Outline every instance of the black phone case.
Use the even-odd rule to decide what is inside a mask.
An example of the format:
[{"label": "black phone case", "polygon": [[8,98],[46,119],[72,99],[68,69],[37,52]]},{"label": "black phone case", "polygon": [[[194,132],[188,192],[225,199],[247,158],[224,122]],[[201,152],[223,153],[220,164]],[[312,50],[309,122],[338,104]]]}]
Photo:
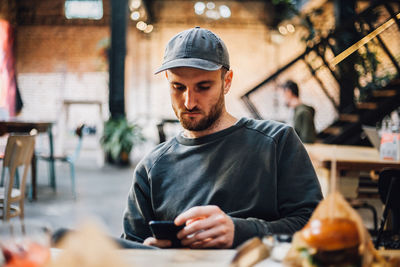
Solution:
[{"label": "black phone case", "polygon": [[176,226],[173,221],[151,221],[150,220],[149,225],[154,237],[157,239],[164,240],[170,240],[172,243],[172,247],[181,247],[181,245],[180,241],[177,237],[177,233],[182,229],[183,229],[184,225],[180,226]]}]

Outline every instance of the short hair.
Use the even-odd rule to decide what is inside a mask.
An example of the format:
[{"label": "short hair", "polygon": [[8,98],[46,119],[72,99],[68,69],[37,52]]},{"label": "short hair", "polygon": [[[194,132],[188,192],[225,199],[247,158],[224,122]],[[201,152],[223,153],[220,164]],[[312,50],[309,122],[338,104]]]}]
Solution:
[{"label": "short hair", "polygon": [[288,80],[288,82],[287,80],[283,86],[284,89],[286,90],[290,90],[293,95],[297,97],[299,97],[299,90],[298,86],[294,81],[290,80]]},{"label": "short hair", "polygon": [[221,67],[221,78],[223,82],[225,77],[226,74],[229,70],[225,67]]}]

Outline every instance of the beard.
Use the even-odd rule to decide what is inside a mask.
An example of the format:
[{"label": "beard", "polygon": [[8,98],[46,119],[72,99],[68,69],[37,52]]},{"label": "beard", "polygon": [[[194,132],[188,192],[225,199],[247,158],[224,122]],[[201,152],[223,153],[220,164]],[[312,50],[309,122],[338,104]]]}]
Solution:
[{"label": "beard", "polygon": [[224,95],[222,89],[220,94],[217,103],[212,106],[208,115],[204,117],[199,120],[194,119],[196,118],[185,117],[182,113],[187,112],[200,112],[204,114],[204,112],[197,108],[190,110],[185,109],[180,114],[176,107],[172,107],[181,124],[184,129],[191,131],[201,131],[205,130],[209,128],[218,120],[221,115],[224,105]]}]

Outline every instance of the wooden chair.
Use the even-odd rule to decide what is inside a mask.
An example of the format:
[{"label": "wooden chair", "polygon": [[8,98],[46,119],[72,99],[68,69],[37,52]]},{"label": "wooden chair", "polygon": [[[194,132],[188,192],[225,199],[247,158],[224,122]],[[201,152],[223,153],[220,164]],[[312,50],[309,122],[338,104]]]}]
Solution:
[{"label": "wooden chair", "polygon": [[[359,178],[357,190],[357,194],[356,198],[352,199],[347,199],[351,206],[355,209],[365,209],[371,211],[373,222],[373,229],[369,229],[372,235],[376,235],[378,230],[378,217],[376,209],[373,205],[369,203],[367,199],[374,199],[379,198],[378,185],[378,181],[371,178],[371,174],[367,175],[362,173]],[[361,200],[366,198],[367,200]]]},{"label": "wooden chair", "polygon": [[[1,177],[3,181],[4,178],[4,187],[0,187],[0,216],[3,221],[7,221],[13,217],[19,216],[21,220],[24,218],[24,203],[26,183],[28,171],[31,164],[35,143],[35,135],[25,135],[11,134],[8,138],[3,163],[3,167]],[[22,178],[17,188],[13,188],[15,176],[19,167],[23,167],[22,174]],[[18,202],[18,206],[11,205]]]},{"label": "wooden chair", "polygon": [[391,213],[391,228],[392,228],[389,232],[389,237],[393,240],[385,240],[384,248],[400,249],[400,240],[398,239],[400,235],[400,173],[400,169],[394,168],[386,168],[380,172],[379,177],[379,181],[378,185],[380,197],[385,206],[384,209],[381,220],[380,225],[375,243],[375,246],[378,247],[382,238],[384,234],[384,229],[389,217],[389,210]]}]

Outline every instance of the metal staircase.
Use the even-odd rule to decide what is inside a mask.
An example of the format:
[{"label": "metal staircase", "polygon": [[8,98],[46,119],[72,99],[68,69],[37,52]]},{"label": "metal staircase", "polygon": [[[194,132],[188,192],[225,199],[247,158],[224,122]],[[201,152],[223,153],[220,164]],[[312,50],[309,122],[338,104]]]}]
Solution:
[{"label": "metal staircase", "polygon": [[386,87],[373,91],[367,100],[356,104],[356,112],[352,114],[340,114],[338,119],[328,127],[319,133],[317,137],[320,142],[332,144],[363,145],[371,145],[367,139],[362,136],[362,125],[374,126],[386,116],[399,107],[400,107],[400,79],[395,79],[389,83]]},{"label": "metal staircase", "polygon": [[[329,74],[329,79],[336,81],[339,85],[339,74],[337,69],[332,65],[332,61],[336,60],[338,56],[332,60],[331,54],[335,49],[331,44],[334,39],[342,33],[340,28],[335,29],[328,35],[312,46],[307,47],[303,53],[279,69],[256,86],[245,93],[241,98],[254,118],[262,119],[263,117],[256,104],[252,99],[252,94],[267,87],[279,80],[280,76],[286,76],[292,66],[299,62],[306,63],[307,69],[302,71],[308,71],[312,74],[312,78],[319,84],[321,90],[326,96],[338,113],[338,118],[331,124],[323,130],[317,136],[317,142],[333,144],[364,145],[371,145],[367,139],[363,137],[361,125],[367,125],[374,126],[384,118],[384,117],[400,107],[400,55],[396,43],[394,48],[382,36],[385,31],[390,27],[391,34],[395,34],[395,39],[400,41],[400,3],[395,1],[375,1],[367,8],[356,16],[352,23],[357,23],[358,34],[362,37],[355,45],[361,44],[351,53],[358,53],[358,49],[364,46],[368,48],[369,43],[372,39],[385,57],[385,68],[390,65],[391,70],[394,72],[389,82],[383,86],[375,86],[374,90],[367,91],[366,95],[362,101],[356,103],[347,111],[338,112],[340,104],[332,93],[332,90],[327,85],[318,73],[323,67],[325,75]],[[384,10],[388,15],[378,20],[380,23],[371,23],[366,17],[377,9]],[[321,64],[317,67],[307,60],[311,54],[318,57]],[[351,50],[354,45],[345,50]]]}]

